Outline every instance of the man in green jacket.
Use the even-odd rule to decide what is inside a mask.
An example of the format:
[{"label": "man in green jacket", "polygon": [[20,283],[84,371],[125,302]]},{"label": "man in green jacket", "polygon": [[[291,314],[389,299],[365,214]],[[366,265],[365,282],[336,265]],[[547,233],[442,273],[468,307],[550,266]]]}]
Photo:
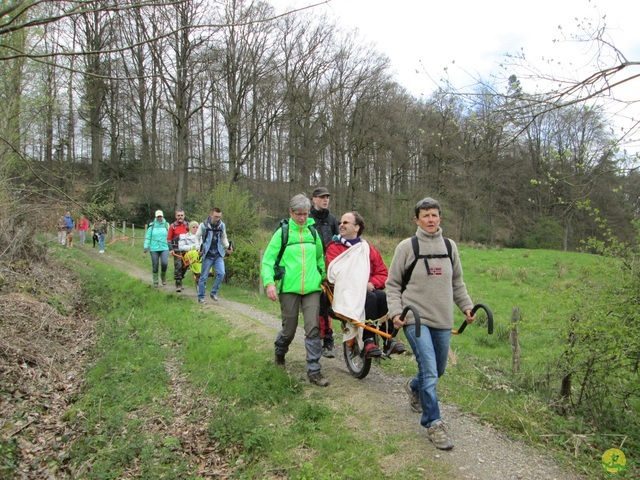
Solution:
[{"label": "man in green jacket", "polygon": [[[295,336],[300,309],[302,311],[304,320],[307,373],[310,382],[320,386],[328,386],[330,382],[322,375],[319,361],[322,355],[322,343],[318,323],[321,289],[321,282],[325,275],[325,267],[323,246],[319,235],[309,227],[315,222],[309,219],[310,202],[305,195],[300,194],[293,197],[290,202],[290,219],[274,233],[266,249],[263,257],[261,273],[267,296],[273,301],[280,300],[282,319],[282,327],[275,340],[275,366],[284,367],[286,353]],[[288,234],[283,235],[283,228],[288,228]],[[287,243],[282,250],[284,236]],[[276,266],[279,274],[275,274]]]}]

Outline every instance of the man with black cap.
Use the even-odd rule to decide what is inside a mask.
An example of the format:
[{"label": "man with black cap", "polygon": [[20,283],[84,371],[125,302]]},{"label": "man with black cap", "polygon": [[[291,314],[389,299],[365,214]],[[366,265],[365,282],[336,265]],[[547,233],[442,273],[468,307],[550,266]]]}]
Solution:
[{"label": "man with black cap", "polygon": [[[318,187],[313,191],[312,198],[312,205],[309,216],[315,221],[315,226],[321,238],[325,252],[328,244],[332,240],[333,236],[339,234],[339,224],[337,218],[329,212],[330,191],[325,187]],[[334,358],[334,342],[331,321],[326,311],[321,308],[318,319],[319,323],[321,336],[323,339],[323,356],[327,358]]]}]

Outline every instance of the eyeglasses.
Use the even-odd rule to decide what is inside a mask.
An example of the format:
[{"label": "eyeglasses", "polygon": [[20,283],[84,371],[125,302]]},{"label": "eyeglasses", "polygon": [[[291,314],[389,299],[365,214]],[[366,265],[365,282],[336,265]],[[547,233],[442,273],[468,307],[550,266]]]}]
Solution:
[{"label": "eyeglasses", "polygon": [[338,223],[340,224],[338,225],[345,225],[352,224],[352,222],[342,221]]},{"label": "eyeglasses", "polygon": [[293,215],[298,216],[309,216],[309,212],[293,212],[292,211]]}]

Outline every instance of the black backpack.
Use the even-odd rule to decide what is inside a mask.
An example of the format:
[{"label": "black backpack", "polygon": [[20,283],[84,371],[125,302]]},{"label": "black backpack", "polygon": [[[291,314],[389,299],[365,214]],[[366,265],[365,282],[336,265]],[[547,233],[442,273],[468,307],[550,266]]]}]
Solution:
[{"label": "black backpack", "polygon": [[414,269],[419,259],[424,259],[424,263],[427,271],[427,275],[431,275],[430,268],[429,269],[428,259],[433,258],[449,258],[453,267],[452,250],[451,242],[447,237],[443,237],[447,251],[447,254],[431,254],[419,255],[419,242],[417,236],[413,236],[411,239],[412,246],[415,259],[405,272],[402,278],[402,282],[401,291],[404,291],[411,278]]},{"label": "black backpack", "polygon": [[[281,280],[284,276],[284,268],[279,265],[285,250],[288,245],[289,231],[289,219],[282,219],[277,226],[276,231],[281,228],[281,246],[274,265],[274,280]],[[309,225],[309,229],[312,234],[315,243],[317,238],[318,232],[314,225]]]}]

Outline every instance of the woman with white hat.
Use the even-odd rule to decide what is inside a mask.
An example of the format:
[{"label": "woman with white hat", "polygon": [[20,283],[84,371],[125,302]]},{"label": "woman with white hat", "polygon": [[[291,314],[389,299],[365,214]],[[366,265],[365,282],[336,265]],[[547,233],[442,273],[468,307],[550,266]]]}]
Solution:
[{"label": "woman with white hat", "polygon": [[168,266],[168,260],[169,248],[167,239],[169,227],[168,223],[165,219],[162,210],[155,211],[155,220],[149,224],[146,232],[144,246],[144,253],[150,252],[152,267],[153,286],[158,287],[158,275],[159,263],[161,268],[160,275],[162,285],[166,285],[166,274]]}]

